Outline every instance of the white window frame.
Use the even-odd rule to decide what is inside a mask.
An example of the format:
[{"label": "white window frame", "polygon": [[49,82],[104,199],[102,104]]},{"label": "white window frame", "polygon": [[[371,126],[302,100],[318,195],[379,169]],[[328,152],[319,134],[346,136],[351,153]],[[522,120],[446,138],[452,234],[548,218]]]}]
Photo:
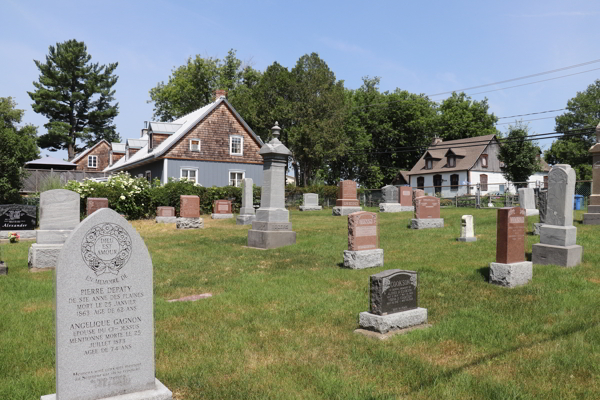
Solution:
[{"label": "white window frame", "polygon": [[231,185],[231,175],[232,173],[236,173],[236,174],[240,173],[242,174],[242,178],[234,185],[233,186],[237,187],[241,187],[242,182],[245,177],[245,171],[243,170],[229,170],[228,175],[228,184]]},{"label": "white window frame", "polygon": [[[235,156],[243,156],[243,145],[244,140],[243,136],[239,135],[230,135],[229,145],[230,149],[230,155]],[[235,138],[239,138],[240,140],[240,152],[238,153],[234,153],[233,150],[233,139]]]},{"label": "white window frame", "polygon": [[[88,168],[97,168],[97,156],[95,155],[89,155],[88,158]],[[93,163],[93,165],[91,164]],[[93,162],[92,161],[93,159]]]},{"label": "white window frame", "polygon": [[180,168],[180,179],[185,178],[189,179],[186,175],[184,178],[183,173],[183,171],[187,171],[194,170],[195,172],[195,183],[198,183],[198,176],[199,170],[198,168],[190,167],[184,167]]},{"label": "white window frame", "polygon": [[[189,139],[189,150],[192,152],[200,152],[201,150],[201,140],[199,139]],[[197,150],[193,149],[193,142],[197,142],[198,146],[198,148]]]}]

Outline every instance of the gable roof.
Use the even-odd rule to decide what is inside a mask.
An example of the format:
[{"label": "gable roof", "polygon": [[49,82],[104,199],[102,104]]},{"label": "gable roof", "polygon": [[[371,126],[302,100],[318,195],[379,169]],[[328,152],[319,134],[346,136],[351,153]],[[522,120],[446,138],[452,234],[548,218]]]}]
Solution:
[{"label": "gable roof", "polygon": [[26,162],[25,165],[31,166],[42,165],[67,166],[70,167],[75,167],[78,165],[77,164],[59,159],[50,156],[46,156],[38,159]]},{"label": "gable roof", "polygon": [[[170,136],[150,151],[148,143],[127,160],[123,157],[111,166],[107,167],[104,171],[117,171],[133,165],[144,164],[160,157],[164,154],[191,130],[221,104],[223,103],[228,107],[235,117],[250,134],[253,139],[262,147],[264,143],[253,131],[223,95],[214,102],[192,112],[170,123],[158,123],[161,129],[173,129],[177,126],[180,126]],[[149,126],[155,126],[156,123],[151,122]],[[164,131],[160,133],[168,133]]]},{"label": "gable roof", "polygon": [[[430,146],[428,149],[414,166],[408,174],[410,175],[436,173],[465,170],[472,168],[482,153],[491,142],[496,139],[494,134],[470,138],[447,141]],[[455,167],[446,167],[447,161],[446,155],[450,150],[458,156],[462,156],[456,158]],[[425,169],[426,165],[426,157],[429,153],[433,159],[433,169]]]},{"label": "gable roof", "polygon": [[71,161],[72,163],[76,163],[79,160],[84,156],[100,145],[103,142],[110,146],[112,146],[104,139],[102,139],[102,140],[98,142],[93,146],[92,147],[85,150],[74,157]]}]

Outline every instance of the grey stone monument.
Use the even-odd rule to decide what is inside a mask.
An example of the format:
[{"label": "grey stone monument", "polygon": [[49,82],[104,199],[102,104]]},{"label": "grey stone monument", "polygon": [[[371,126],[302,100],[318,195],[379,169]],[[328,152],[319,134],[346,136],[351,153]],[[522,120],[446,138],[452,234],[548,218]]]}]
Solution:
[{"label": "grey stone monument", "polygon": [[520,207],[526,210],[526,216],[538,215],[539,211],[535,207],[535,196],[533,188],[519,188],[518,191]]},{"label": "grey stone monument", "polygon": [[56,394],[42,396],[41,400],[167,400],[172,398],[171,392],[155,378],[152,261],[142,238],[132,226],[116,212],[106,207],[96,211],[75,228],[65,243],[59,257],[55,275],[56,313]]},{"label": "grey stone monument", "polygon": [[573,224],[573,200],[576,177],[575,171],[568,164],[558,164],[553,166],[549,174],[548,200],[546,214],[546,222],[540,228],[540,243],[532,245],[532,263],[537,264],[551,264],[566,267],[572,267],[581,263],[583,251],[582,246],[576,245],[577,228]]},{"label": "grey stone monument", "polygon": [[322,206],[319,205],[318,194],[312,193],[306,193],[304,194],[303,195],[303,205],[299,207],[300,212],[301,211],[315,211],[322,210]]},{"label": "grey stone monument", "polygon": [[399,201],[399,189],[392,185],[387,185],[381,188],[382,196],[382,201],[379,205],[379,211],[382,212],[394,213],[403,211],[401,205]]},{"label": "grey stone monument", "polygon": [[477,240],[474,233],[474,221],[472,215],[463,215],[461,218],[461,235],[458,239],[458,241],[467,242],[473,242]]},{"label": "grey stone monument", "polygon": [[545,222],[547,206],[547,199],[548,193],[547,189],[540,189],[538,196],[538,201],[539,207],[538,205],[539,215],[539,223],[534,223],[533,225],[534,231],[533,229],[533,234],[539,236],[540,232],[540,228]]},{"label": "grey stone monument", "polygon": [[242,206],[240,209],[240,213],[236,220],[236,225],[250,225],[254,221],[256,217],[255,212],[253,205],[253,180],[250,178],[244,178],[242,184]]},{"label": "grey stone monument", "polygon": [[56,189],[43,192],[40,195],[40,219],[39,230],[36,231],[36,242],[30,247],[28,257],[28,264],[29,268],[32,272],[56,267],[59,255],[66,239],[72,231],[80,222],[80,195],[73,191],[62,189]]},{"label": "grey stone monument", "polygon": [[248,232],[248,247],[264,249],[271,249],[289,245],[296,243],[296,232],[292,231],[292,225],[289,221],[289,212],[285,207],[285,168],[288,162],[288,158],[292,153],[279,140],[280,129],[277,122],[272,129],[273,140],[263,145],[259,153],[263,158],[263,184],[261,192],[261,206],[256,212],[256,220],[252,222],[252,227]]},{"label": "grey stone monument", "polygon": [[[370,277],[370,311],[359,313],[359,325],[362,330],[374,332],[381,335],[408,328],[429,327],[427,323],[427,309],[418,307],[418,272],[395,269],[381,272]],[[360,333],[366,333],[356,330]]]},{"label": "grey stone monument", "polygon": [[592,193],[590,197],[587,212],[583,216],[583,224],[590,225],[600,225],[600,124],[598,124],[596,128],[596,144],[589,149],[589,152],[592,157],[592,175],[593,179],[592,186]]}]

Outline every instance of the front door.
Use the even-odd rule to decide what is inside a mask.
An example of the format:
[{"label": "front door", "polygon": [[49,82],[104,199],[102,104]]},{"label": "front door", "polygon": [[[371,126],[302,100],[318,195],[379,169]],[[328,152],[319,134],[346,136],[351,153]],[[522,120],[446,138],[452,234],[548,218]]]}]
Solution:
[{"label": "front door", "polygon": [[442,183],[442,176],[440,175],[434,175],[433,178],[433,182],[435,193],[436,195],[441,194],[442,188],[441,189]]}]

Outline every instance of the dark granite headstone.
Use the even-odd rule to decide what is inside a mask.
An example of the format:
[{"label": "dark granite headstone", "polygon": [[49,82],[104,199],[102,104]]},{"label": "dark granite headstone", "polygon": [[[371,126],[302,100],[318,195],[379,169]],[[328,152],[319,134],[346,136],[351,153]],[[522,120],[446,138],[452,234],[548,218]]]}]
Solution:
[{"label": "dark granite headstone", "polygon": [[378,315],[386,315],[418,308],[417,293],[417,272],[397,269],[392,269],[381,272],[370,277],[370,313]]},{"label": "dark granite headstone", "polygon": [[548,190],[547,189],[543,189],[539,191],[538,197],[539,207],[538,205],[539,213],[539,219],[540,223],[545,223],[547,207]]},{"label": "dark granite headstone", "polygon": [[0,205],[0,230],[6,230],[10,231],[19,230],[33,230],[36,228],[37,216],[37,207],[33,205],[24,205],[13,204],[9,205]]}]

